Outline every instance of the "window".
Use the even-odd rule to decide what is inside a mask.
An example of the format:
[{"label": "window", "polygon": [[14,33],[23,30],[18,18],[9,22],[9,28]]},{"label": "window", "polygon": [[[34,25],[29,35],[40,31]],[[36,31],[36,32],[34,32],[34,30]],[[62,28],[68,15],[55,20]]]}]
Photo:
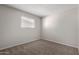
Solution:
[{"label": "window", "polygon": [[35,28],[35,20],[30,18],[28,18],[24,16],[22,16],[21,19],[21,28]]}]

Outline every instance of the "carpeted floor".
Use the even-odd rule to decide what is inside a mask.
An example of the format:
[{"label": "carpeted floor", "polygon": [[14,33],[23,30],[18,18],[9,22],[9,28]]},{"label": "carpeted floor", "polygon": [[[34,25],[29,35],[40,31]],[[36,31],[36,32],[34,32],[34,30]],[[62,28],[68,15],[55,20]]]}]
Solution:
[{"label": "carpeted floor", "polygon": [[77,48],[75,48],[64,45],[53,42],[52,42],[45,40],[39,39],[41,40],[38,40],[28,43],[20,45],[10,48],[2,50],[0,52],[1,55],[77,55],[78,53],[78,52]]}]

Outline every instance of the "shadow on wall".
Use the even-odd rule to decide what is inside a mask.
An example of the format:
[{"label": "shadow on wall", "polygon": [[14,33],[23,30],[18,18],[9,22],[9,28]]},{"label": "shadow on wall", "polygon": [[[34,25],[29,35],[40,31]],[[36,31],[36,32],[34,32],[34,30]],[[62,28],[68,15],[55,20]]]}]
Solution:
[{"label": "shadow on wall", "polygon": [[60,43],[64,43],[62,44],[69,45],[75,47],[77,47],[77,43],[76,34],[76,29],[77,25],[76,27],[77,17],[77,9],[75,8],[68,10],[62,13],[57,14],[53,14],[44,18],[43,21],[43,39],[48,39],[46,40],[54,41]]}]

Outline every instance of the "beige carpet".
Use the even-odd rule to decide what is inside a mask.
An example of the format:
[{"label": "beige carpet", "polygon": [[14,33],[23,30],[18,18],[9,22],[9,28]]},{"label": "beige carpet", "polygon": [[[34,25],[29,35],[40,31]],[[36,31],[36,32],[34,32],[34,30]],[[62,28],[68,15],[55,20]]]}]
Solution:
[{"label": "beige carpet", "polygon": [[44,40],[40,39],[42,40],[38,40],[28,43],[17,46],[11,48],[5,49],[1,51],[0,52],[1,55],[77,55],[78,51],[77,48],[75,48],[67,46],[53,42],[48,41]]}]

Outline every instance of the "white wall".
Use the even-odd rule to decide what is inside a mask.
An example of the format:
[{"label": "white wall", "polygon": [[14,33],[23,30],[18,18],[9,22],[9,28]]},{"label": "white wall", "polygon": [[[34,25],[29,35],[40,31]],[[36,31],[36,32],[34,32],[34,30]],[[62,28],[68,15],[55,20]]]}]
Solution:
[{"label": "white wall", "polygon": [[78,11],[77,13],[77,8],[73,8],[66,11],[62,11],[61,13],[56,13],[51,15],[44,18],[43,19],[43,33],[41,34],[43,34],[42,38],[47,40],[59,43],[66,45],[72,46],[73,47],[77,47],[77,40],[78,42],[77,37],[77,15]]},{"label": "white wall", "polygon": [[[77,22],[77,39],[78,39],[78,50],[79,50],[79,5],[78,5],[78,16],[77,17],[78,17],[78,22]],[[79,51],[78,51],[79,52]]]},{"label": "white wall", "polygon": [[[63,44],[75,47],[77,47],[78,40],[77,39],[77,30],[78,32],[77,27],[77,8],[75,8],[68,10],[64,12],[62,10],[62,13],[56,13],[49,16],[48,16],[42,20],[39,19],[41,18],[34,15],[32,15],[28,13],[26,13],[16,9],[7,7],[5,6],[0,6],[0,49],[2,49],[10,47],[21,44],[30,42],[36,40],[40,39],[41,36],[41,39],[45,39],[51,41],[52,41]],[[35,19],[36,27],[34,29],[26,28],[24,29],[20,27],[21,21],[21,16],[24,16]],[[43,20],[43,24],[42,22]],[[42,26],[42,28],[40,27]],[[40,29],[41,28],[41,31]]]},{"label": "white wall", "polygon": [[[4,6],[0,6],[0,49],[2,49],[10,47],[17,45],[26,43],[32,41],[39,39],[40,39],[40,18],[36,16],[32,15],[28,13],[23,12],[13,8],[11,8]],[[25,16],[30,18],[35,19],[35,24],[36,24],[35,28],[22,28],[20,27],[21,23],[21,16]]]}]

